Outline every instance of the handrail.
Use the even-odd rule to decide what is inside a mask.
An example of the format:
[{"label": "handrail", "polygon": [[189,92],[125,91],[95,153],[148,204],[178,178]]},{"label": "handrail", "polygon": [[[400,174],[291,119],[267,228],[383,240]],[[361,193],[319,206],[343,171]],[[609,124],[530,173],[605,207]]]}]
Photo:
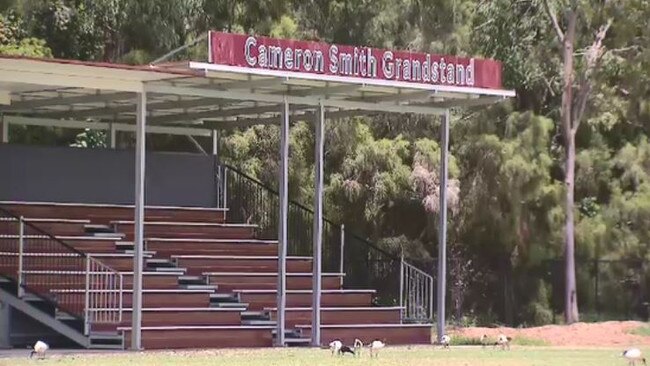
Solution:
[{"label": "handrail", "polygon": [[[0,224],[9,223],[0,236],[0,275],[16,282],[18,297],[23,297],[25,290],[66,313],[76,319],[84,322],[84,333],[88,336],[92,323],[121,323],[123,308],[123,277],[120,272],[68,244],[25,219],[0,206]],[[108,291],[108,295],[94,296],[93,293],[96,289]],[[82,286],[85,290],[81,293],[62,291],[66,289],[80,289]],[[19,235],[6,234],[16,229]],[[18,223],[17,230],[12,223]],[[31,232],[26,236],[26,228]],[[93,309],[105,309],[100,312]]]},{"label": "handrail", "polygon": [[[221,163],[219,165],[225,167],[264,189],[270,193],[276,195],[280,194],[277,191],[258,180],[250,176],[233,166]],[[399,257],[382,249],[366,239],[352,232],[346,231],[346,235],[352,236],[357,240],[362,241],[366,245],[374,249],[379,251],[397,261],[400,261]],[[289,199],[289,204],[297,207],[305,211],[310,214],[314,214],[314,211],[297,201]],[[337,223],[323,216],[323,221],[326,223],[337,226],[341,226],[342,224]]]},{"label": "handrail", "polygon": [[29,227],[34,230],[38,231],[49,239],[57,242],[64,247],[74,253],[84,257],[86,256],[86,254],[69,245],[58,238],[54,236],[49,233],[44,231],[40,228],[25,220],[23,217],[19,216],[4,208],[0,207],[0,213],[13,217],[17,221],[22,220],[23,224]]},{"label": "handrail", "polygon": [[[394,305],[406,303],[411,308],[402,312],[402,321],[432,321],[432,313],[433,277],[412,264],[405,262],[403,258],[384,249],[364,238],[345,229],[345,224],[337,224],[324,217],[323,222],[323,268],[347,274],[341,284],[351,288],[377,288],[377,293],[374,300],[385,305]],[[265,184],[230,165],[216,163],[217,197],[219,207],[228,208],[232,221],[249,220],[256,220],[262,230],[259,234],[269,239],[277,237],[278,219],[278,192]],[[289,200],[288,221],[289,232],[288,239],[288,252],[292,255],[308,255],[312,249],[311,243],[313,232],[314,211],[295,200]],[[427,310],[415,312],[415,307]],[[344,261],[344,258],[353,258],[353,261]]]}]

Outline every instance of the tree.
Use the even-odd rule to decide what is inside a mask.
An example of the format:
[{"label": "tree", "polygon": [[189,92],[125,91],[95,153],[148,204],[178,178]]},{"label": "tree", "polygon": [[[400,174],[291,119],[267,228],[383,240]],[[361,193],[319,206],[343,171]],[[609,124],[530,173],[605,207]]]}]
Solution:
[{"label": "tree", "polygon": [[592,78],[604,52],[603,41],[611,24],[611,20],[600,27],[593,42],[584,53],[584,61],[577,85],[575,78],[574,51],[576,44],[576,31],[579,14],[582,9],[577,0],[573,0],[563,9],[565,29],[562,28],[555,11],[548,0],[544,0],[544,6],[549,19],[552,24],[559,42],[562,46],[561,51],[562,55],[563,77],[562,99],[560,112],[561,128],[565,153],[565,163],[564,180],[566,192],[565,201],[565,320],[569,324],[579,321],[577,297],[575,259],[575,235],[574,206],[576,158],[576,134],[586,109],[592,86]]}]

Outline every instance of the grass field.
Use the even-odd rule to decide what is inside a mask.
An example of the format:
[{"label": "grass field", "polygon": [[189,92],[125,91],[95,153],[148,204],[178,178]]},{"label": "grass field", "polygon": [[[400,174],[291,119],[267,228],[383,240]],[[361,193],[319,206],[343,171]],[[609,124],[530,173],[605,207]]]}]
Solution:
[{"label": "grass field", "polygon": [[[392,347],[384,350],[377,359],[370,359],[366,353],[361,358],[343,357],[332,357],[328,350],[298,349],[271,349],[159,352],[85,355],[61,355],[53,354],[42,360],[28,359],[26,351],[24,357],[0,359],[0,365],[5,366],[39,365],[76,366],[165,366],[169,365],[190,366],[271,366],[275,365],[292,366],[361,365],[394,366],[424,366],[428,365],[463,366],[467,365],[506,366],[524,365],[537,366],[555,365],[578,366],[599,366],[628,365],[621,355],[621,350],[613,348],[603,349],[570,349],[546,347],[515,347],[510,351],[502,351],[477,347],[455,347],[448,351],[430,347]],[[645,354],[649,354],[650,349],[644,349]]]}]

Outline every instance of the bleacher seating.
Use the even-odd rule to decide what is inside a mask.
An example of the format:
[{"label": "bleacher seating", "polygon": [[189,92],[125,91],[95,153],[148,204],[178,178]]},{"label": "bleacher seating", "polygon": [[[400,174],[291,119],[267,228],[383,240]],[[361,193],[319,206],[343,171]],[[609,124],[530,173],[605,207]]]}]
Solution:
[{"label": "bleacher seating", "polygon": [[[225,223],[227,210],[208,208],[147,207],[145,211],[145,241],[143,287],[142,345],[147,349],[219,347],[272,347],[275,328],[277,285],[277,242],[257,239],[255,235],[255,225]],[[127,346],[130,338],[133,265],[133,208],[129,206],[106,205],[1,202],[1,207],[20,216],[79,251],[122,273],[124,280],[124,313],[122,323],[114,326],[97,324],[93,329],[99,332],[123,334]],[[378,307],[371,305],[375,290],[348,290],[341,287],[345,273],[324,273],[322,281],[322,343],[326,344],[336,337],[350,343],[356,337],[368,342],[376,338],[386,339],[387,344],[430,344],[430,325],[400,324],[400,307]],[[287,257],[287,339],[292,344],[308,344],[310,335],[312,288],[312,257]],[[80,296],[73,296],[83,291],[83,272],[73,272],[65,260],[58,260],[25,274],[27,283],[42,284],[38,276],[49,276],[47,291],[55,294],[60,306],[79,307]],[[57,256],[57,253],[37,253],[41,256]],[[25,235],[39,234],[28,229]]]}]

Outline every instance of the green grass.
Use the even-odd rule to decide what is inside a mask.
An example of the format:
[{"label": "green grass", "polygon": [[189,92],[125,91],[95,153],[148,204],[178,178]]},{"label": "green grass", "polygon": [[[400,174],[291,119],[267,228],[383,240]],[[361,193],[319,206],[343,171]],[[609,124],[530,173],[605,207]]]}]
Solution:
[{"label": "green grass", "polygon": [[[476,337],[467,337],[463,336],[453,335],[451,338],[451,344],[457,346],[480,346],[481,344],[480,338]],[[518,336],[512,339],[512,345],[525,346],[548,346],[548,343],[543,340],[539,339]],[[490,339],[490,342],[493,342],[497,339]]]},{"label": "green grass", "polygon": [[332,357],[328,350],[300,349],[270,349],[158,352],[87,355],[50,355],[44,360],[29,360],[26,353],[24,357],[9,359],[0,359],[0,366],[19,366],[32,365],[47,366],[51,365],[64,366],[202,366],[339,366],[345,365],[362,366],[368,365],[383,366],[462,366],[466,365],[491,366],[540,366],[555,365],[578,366],[600,366],[627,365],[620,355],[621,349],[566,349],[562,348],[513,346],[511,351],[500,351],[489,348],[473,347],[452,347],[449,351],[431,346],[419,347],[389,347],[382,352],[377,359],[370,360],[366,352],[361,358],[343,357]]},{"label": "green grass", "polygon": [[630,330],[629,333],[642,336],[649,336],[650,338],[650,325],[645,325],[647,326],[643,326]]}]

